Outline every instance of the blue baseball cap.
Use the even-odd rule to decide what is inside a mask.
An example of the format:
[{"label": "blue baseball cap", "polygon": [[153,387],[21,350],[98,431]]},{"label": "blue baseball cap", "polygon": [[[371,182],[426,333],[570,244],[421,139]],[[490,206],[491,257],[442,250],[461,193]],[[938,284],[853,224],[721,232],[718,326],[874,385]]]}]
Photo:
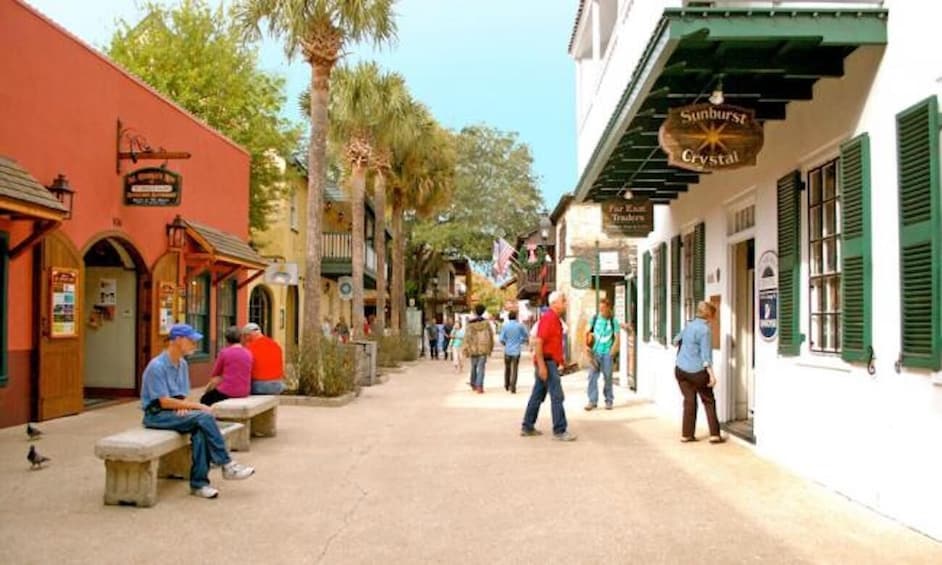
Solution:
[{"label": "blue baseball cap", "polygon": [[198,332],[191,326],[187,324],[176,324],[171,327],[169,334],[169,339],[171,340],[182,337],[187,338],[193,341],[198,341],[202,340],[204,336]]}]

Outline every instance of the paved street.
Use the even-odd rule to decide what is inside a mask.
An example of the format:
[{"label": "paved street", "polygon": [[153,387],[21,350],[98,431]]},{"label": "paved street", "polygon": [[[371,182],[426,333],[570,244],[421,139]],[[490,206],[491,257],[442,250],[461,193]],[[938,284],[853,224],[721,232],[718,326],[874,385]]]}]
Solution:
[{"label": "paved street", "polygon": [[942,563],[942,545],[763,460],[744,445],[679,444],[677,425],[658,417],[651,407],[619,392],[615,411],[583,413],[582,374],[565,377],[568,413],[578,442],[566,444],[550,440],[549,406],[544,404],[538,426],[547,436],[520,438],[518,430],[532,377],[528,369],[516,397],[503,392],[497,357],[491,359],[486,394],[476,396],[446,362],[423,361],[393,375],[387,384],[366,389],[356,402],[341,408],[281,407],[278,438],[253,440],[252,451],[237,458],[258,467],[257,476],[245,482],[225,482],[212,472],[221,498],[209,501],[189,496],[185,482],[162,481],[159,504],[155,508],[106,507],[101,503],[105,468],[92,452],[95,439],[134,425],[140,420],[135,402],[44,423],[45,437],[34,444],[54,461],[46,470],[31,472],[25,457],[28,445],[23,427],[0,429],[0,563],[319,563]]}]

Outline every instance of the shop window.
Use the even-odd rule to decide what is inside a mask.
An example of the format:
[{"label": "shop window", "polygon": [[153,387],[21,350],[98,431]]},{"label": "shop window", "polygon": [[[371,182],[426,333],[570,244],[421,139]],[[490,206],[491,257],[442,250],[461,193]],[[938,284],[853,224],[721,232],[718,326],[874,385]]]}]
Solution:
[{"label": "shop window", "polygon": [[186,322],[205,337],[198,344],[196,353],[208,355],[210,344],[209,324],[210,320],[210,273],[205,273],[192,279],[189,284],[187,294],[187,310]]},{"label": "shop window", "polygon": [[0,232],[0,303],[3,307],[0,310],[0,387],[6,387],[8,380],[8,337],[7,333],[8,323],[8,271],[8,250],[9,238],[7,232]]},{"label": "shop window", "polygon": [[666,243],[661,243],[655,250],[653,257],[653,267],[652,265],[654,297],[652,313],[652,336],[658,341],[666,344],[666,334],[667,330],[666,317],[667,316],[666,307],[667,298]]},{"label": "shop window", "polygon": [[809,269],[810,347],[811,351],[836,353],[841,351],[841,316],[842,312],[841,295],[841,198],[838,174],[839,159],[835,159],[808,171],[807,182],[808,197]]},{"label": "shop window", "polygon": [[265,335],[271,336],[272,324],[272,299],[268,290],[262,286],[256,286],[251,292],[249,304],[249,321],[258,324]]},{"label": "shop window", "polygon": [[216,352],[220,351],[227,346],[225,335],[226,329],[237,324],[237,301],[236,280],[230,279],[219,284],[218,288],[217,303],[216,346]]},{"label": "shop window", "polygon": [[650,251],[646,251],[643,256],[644,275],[643,276],[643,312],[644,316],[643,331],[643,342],[649,342],[651,338],[651,325],[652,321],[651,302],[652,260],[652,255]]},{"label": "shop window", "polygon": [[682,330],[681,309],[681,291],[682,287],[681,268],[682,240],[681,236],[677,235],[672,238],[671,243],[671,273],[670,282],[671,294],[670,298],[671,318],[671,335],[675,336]]}]

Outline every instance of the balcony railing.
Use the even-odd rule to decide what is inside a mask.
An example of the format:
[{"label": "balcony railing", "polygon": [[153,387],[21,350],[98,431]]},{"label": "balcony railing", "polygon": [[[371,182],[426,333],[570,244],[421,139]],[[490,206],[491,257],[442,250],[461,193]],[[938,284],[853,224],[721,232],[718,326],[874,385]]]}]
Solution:
[{"label": "balcony railing", "polygon": [[[353,247],[352,234],[345,233],[326,232],[322,234],[322,257],[324,261],[345,262],[352,261],[352,251]],[[376,268],[376,254],[375,249],[365,242],[364,246],[365,266],[367,270],[375,272]]]},{"label": "balcony railing", "polygon": [[[518,289],[526,291],[538,291],[543,281],[541,277],[542,268],[535,268],[529,270],[523,269],[519,272],[517,277],[518,285]],[[556,267],[555,262],[547,265],[546,279],[545,282],[550,286],[555,285],[556,280]]]}]

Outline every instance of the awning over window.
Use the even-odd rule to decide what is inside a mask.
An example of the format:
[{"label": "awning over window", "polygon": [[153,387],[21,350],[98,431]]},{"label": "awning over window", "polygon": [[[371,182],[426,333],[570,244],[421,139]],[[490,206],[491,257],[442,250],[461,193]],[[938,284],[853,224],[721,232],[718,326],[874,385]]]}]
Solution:
[{"label": "awning over window", "polygon": [[11,158],[0,155],[0,214],[10,214],[15,218],[61,221],[67,213],[66,208],[55,198],[51,192],[40,183],[27,171]]},{"label": "awning over window", "polygon": [[721,81],[726,102],[755,110],[757,121],[785,120],[787,104],[793,100],[812,100],[813,84],[821,77],[843,77],[844,59],[860,45],[885,45],[887,9],[740,9],[666,9],[577,185],[576,199],[601,201],[618,197],[625,189],[664,205],[699,181],[700,173],[671,166],[658,143],[658,131],[670,108],[706,101],[719,77]]},{"label": "awning over window", "polygon": [[217,262],[225,262],[244,267],[263,270],[268,267],[268,262],[239,237],[196,222],[184,219],[187,234]]}]

